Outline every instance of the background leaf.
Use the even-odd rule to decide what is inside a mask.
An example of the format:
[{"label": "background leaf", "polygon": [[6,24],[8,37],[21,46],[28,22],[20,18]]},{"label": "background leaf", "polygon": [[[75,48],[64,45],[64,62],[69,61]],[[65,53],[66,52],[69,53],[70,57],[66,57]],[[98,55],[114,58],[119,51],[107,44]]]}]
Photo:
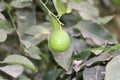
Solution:
[{"label": "background leaf", "polygon": [[113,3],[119,6],[120,6],[120,0],[112,0]]}]

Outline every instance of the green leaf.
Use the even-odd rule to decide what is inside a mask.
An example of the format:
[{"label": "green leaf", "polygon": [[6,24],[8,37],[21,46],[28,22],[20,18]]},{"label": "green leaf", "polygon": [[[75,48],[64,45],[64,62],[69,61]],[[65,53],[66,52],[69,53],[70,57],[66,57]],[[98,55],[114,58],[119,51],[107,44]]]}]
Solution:
[{"label": "green leaf", "polygon": [[[18,65],[6,65],[8,66],[0,67],[0,69],[1,71],[6,73],[7,74],[13,77],[13,78],[17,78],[23,73],[24,69],[22,66]],[[1,80],[1,79],[0,78],[0,80]]]},{"label": "green leaf", "polygon": [[14,1],[10,1],[12,2],[10,3],[13,7],[18,8],[22,8],[33,5],[31,3],[32,0],[12,0]]},{"label": "green leaf", "polygon": [[96,22],[97,18],[99,14],[98,10],[94,5],[89,3],[89,2],[86,1],[88,0],[84,0],[79,3],[75,1],[72,1],[70,4],[70,5],[72,8],[73,9],[77,10],[81,17],[85,20],[91,20],[95,22]]},{"label": "green leaf", "polygon": [[43,34],[49,34],[49,30],[43,26],[39,25],[35,25],[31,27],[26,30],[25,31],[24,33],[29,35],[36,36],[36,37]]},{"label": "green leaf", "polygon": [[26,2],[32,2],[34,0],[17,0],[15,1]]},{"label": "green leaf", "polygon": [[61,16],[66,13],[67,9],[65,5],[60,1],[62,0],[53,0],[54,5],[58,13],[58,16]]},{"label": "green leaf", "polygon": [[113,3],[119,6],[120,6],[120,0],[112,0]]},{"label": "green leaf", "polygon": [[105,66],[97,65],[96,66],[88,67],[85,68],[83,72],[83,76],[84,80],[103,80],[104,79],[104,75],[103,72],[105,72]]},{"label": "green leaf", "polygon": [[0,4],[0,12],[4,10],[5,10],[6,6],[5,8],[5,3],[1,1]]},{"label": "green leaf", "polygon": [[1,29],[0,30],[0,42],[4,42],[7,38],[7,32],[5,30]]},{"label": "green leaf", "polygon": [[76,54],[80,54],[81,52],[87,48],[88,48],[88,47],[87,43],[83,40],[82,39],[78,39],[74,38],[74,52],[75,50]]},{"label": "green leaf", "polygon": [[28,56],[34,59],[36,59],[40,60],[41,59],[40,55],[41,53],[40,49],[36,46],[35,45],[31,45],[29,48],[25,48],[25,52],[28,53]]},{"label": "green leaf", "polygon": [[2,63],[15,64],[21,65],[25,67],[34,71],[38,71],[37,70],[31,61],[25,57],[20,55],[11,55],[7,57],[6,57],[3,62],[0,63]]},{"label": "green leaf", "polygon": [[[18,30],[21,36],[22,35],[23,37],[24,31],[25,31],[29,28],[36,24],[36,22],[35,9],[33,8],[25,8],[21,9],[17,9],[16,11],[17,19],[17,24]],[[26,5],[26,4],[25,3],[25,5]]]},{"label": "green leaf", "polygon": [[120,44],[115,44],[115,45],[110,47],[110,53],[109,54],[113,56],[119,55],[120,53]]},{"label": "green leaf", "polygon": [[52,25],[53,29],[60,29],[61,27],[60,21],[58,20],[56,16],[52,15],[50,15],[50,21]]},{"label": "green leaf", "polygon": [[[59,74],[63,73],[63,69],[57,69],[55,70],[47,71],[45,75],[44,73],[43,80],[57,80],[57,78],[61,75]],[[36,78],[36,80],[37,80],[37,79]]]},{"label": "green leaf", "polygon": [[87,66],[90,66],[95,63],[99,62],[106,61],[110,60],[111,58],[108,53],[109,52],[105,52],[101,54],[102,55],[96,56],[94,57],[85,62],[86,67]]},{"label": "green leaf", "polygon": [[98,23],[103,25],[106,24],[114,18],[114,16],[104,16],[106,17],[98,18]]},{"label": "green leaf", "polygon": [[95,48],[91,49],[91,53],[92,52],[96,55],[98,55],[102,53],[104,49],[104,47],[97,47],[99,48]]},{"label": "green leaf", "polygon": [[105,76],[105,80],[120,80],[120,55],[119,55],[115,57],[107,64],[106,69]]},{"label": "green leaf", "polygon": [[7,20],[3,19],[1,19],[0,22],[0,28],[5,30],[7,33],[11,33],[13,30],[12,26],[11,25]]},{"label": "green leaf", "polygon": [[100,46],[104,44],[106,40],[109,44],[111,44],[117,43],[117,41],[111,34],[108,30],[101,26],[96,23],[94,23],[91,21],[86,22],[84,21],[80,21],[78,24],[74,25],[74,27],[79,29],[81,32],[84,38],[89,39],[91,39],[95,44]]},{"label": "green leaf", "polygon": [[[48,38],[49,33],[50,33],[47,27],[46,29],[46,26],[40,25],[35,25],[31,27],[30,27],[26,30],[24,32],[25,35],[23,41],[21,42],[25,41],[29,41],[31,44],[36,45]],[[49,27],[51,27],[50,25]]]},{"label": "green leaf", "polygon": [[19,80],[32,80],[29,78],[25,75],[21,75],[19,78]]}]

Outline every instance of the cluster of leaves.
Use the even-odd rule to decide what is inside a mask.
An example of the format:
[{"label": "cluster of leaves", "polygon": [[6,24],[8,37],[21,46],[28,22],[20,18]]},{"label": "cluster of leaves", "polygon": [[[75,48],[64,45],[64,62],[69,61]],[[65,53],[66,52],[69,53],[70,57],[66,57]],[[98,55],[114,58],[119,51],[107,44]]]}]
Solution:
[{"label": "cluster of leaves", "polygon": [[[102,79],[108,80],[112,80],[115,78],[119,80],[119,73],[120,61],[119,63],[120,55],[119,57],[120,46],[117,42],[115,38],[103,26],[115,17],[112,16],[99,17],[99,13],[98,9],[94,5],[95,0],[38,0],[12,0],[8,2],[4,1],[0,1],[0,43],[1,41],[0,48],[0,80],[83,80],[104,80]],[[55,52],[50,50],[47,43],[47,39],[53,28],[52,27],[56,28],[64,24],[64,29],[69,33],[71,40],[70,47],[66,51],[62,52]],[[43,13],[46,12],[47,14]]]}]

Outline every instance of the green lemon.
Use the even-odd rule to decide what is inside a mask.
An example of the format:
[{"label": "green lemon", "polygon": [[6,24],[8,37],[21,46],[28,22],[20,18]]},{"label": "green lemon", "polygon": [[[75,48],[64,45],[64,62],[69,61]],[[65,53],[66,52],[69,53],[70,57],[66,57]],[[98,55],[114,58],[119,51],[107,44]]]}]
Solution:
[{"label": "green lemon", "polygon": [[68,33],[63,30],[54,30],[50,35],[48,40],[49,48],[56,52],[62,52],[68,49],[69,45],[70,45],[70,39],[68,34],[66,34]]}]

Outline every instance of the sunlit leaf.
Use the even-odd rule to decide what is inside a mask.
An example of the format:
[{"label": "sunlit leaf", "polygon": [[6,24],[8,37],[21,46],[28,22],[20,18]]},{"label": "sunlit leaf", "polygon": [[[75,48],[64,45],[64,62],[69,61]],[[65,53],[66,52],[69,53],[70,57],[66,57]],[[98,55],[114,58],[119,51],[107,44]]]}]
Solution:
[{"label": "sunlit leaf", "polygon": [[0,42],[4,42],[6,40],[7,36],[7,32],[5,30],[1,29],[0,30]]},{"label": "sunlit leaf", "polygon": [[7,20],[3,19],[1,19],[0,22],[0,28],[5,30],[7,33],[11,33],[13,30],[12,26],[11,25]]},{"label": "sunlit leaf", "polygon": [[22,66],[18,65],[6,65],[8,66],[0,67],[0,70],[13,77],[13,78],[17,78],[18,77],[23,73],[24,69]]},{"label": "sunlit leaf", "polygon": [[25,75],[21,75],[19,78],[19,80],[32,80],[29,78]]},{"label": "sunlit leaf", "polygon": [[60,0],[62,1],[60,2],[67,3],[67,0]]},{"label": "sunlit leaf", "polygon": [[5,21],[5,18],[3,14],[1,12],[0,15],[0,19],[4,19]]},{"label": "sunlit leaf", "polygon": [[98,23],[100,24],[104,24],[102,25],[106,24],[114,18],[114,16],[104,16],[106,17],[98,18]]},{"label": "sunlit leaf", "polygon": [[99,46],[104,44],[106,40],[109,44],[112,44],[117,43],[116,39],[114,38],[108,30],[103,27],[102,27],[99,25],[90,21],[86,22],[84,21],[79,22],[78,24],[74,25],[74,27],[79,29],[81,32],[84,38],[89,38],[93,40],[93,43],[94,41],[96,45],[100,45]]},{"label": "sunlit leaf", "polygon": [[0,12],[4,10],[5,10],[6,6],[5,8],[5,3],[4,2],[0,2]]},{"label": "sunlit leaf", "polygon": [[120,71],[120,55],[119,55],[115,57],[109,62],[108,63],[106,67],[105,78],[105,80],[120,80],[120,73],[119,75]]},{"label": "sunlit leaf", "polygon": [[73,1],[71,1],[70,5],[73,9],[78,10],[79,13],[81,17],[85,20],[91,20],[95,22],[96,22],[97,18],[99,14],[98,10],[96,9],[98,8],[94,8],[96,7],[91,4],[87,2],[83,1],[80,2],[80,3]]},{"label": "sunlit leaf", "polygon": [[95,48],[91,49],[91,53],[92,52],[96,55],[98,55],[102,53],[104,49],[103,47],[98,47],[100,48]]},{"label": "sunlit leaf", "polygon": [[22,65],[29,69],[36,71],[37,71],[37,70],[34,65],[30,60],[23,56],[19,55],[9,55],[11,56],[6,57],[2,63],[15,64]]},{"label": "sunlit leaf", "polygon": [[49,34],[49,30],[43,26],[39,25],[35,25],[31,27],[26,30],[25,31],[24,33],[29,35],[36,36],[36,37],[41,35],[44,34]]},{"label": "sunlit leaf", "polygon": [[25,52],[29,55],[28,56],[34,59],[36,59],[40,60],[41,59],[40,56],[41,52],[39,48],[36,46],[32,45],[28,48],[25,48]]},{"label": "sunlit leaf", "polygon": [[67,8],[66,7],[61,1],[62,0],[53,0],[54,5],[57,11],[59,16],[60,16],[66,13]]},{"label": "sunlit leaf", "polygon": [[[18,30],[21,36],[22,35],[23,37],[24,31],[25,31],[29,28],[36,24],[36,22],[35,9],[33,8],[25,8],[21,9],[17,9],[16,11],[17,19],[17,24]],[[26,4],[25,3],[25,5],[26,5]]]},{"label": "sunlit leaf", "polygon": [[[28,29],[24,31],[24,37],[25,38],[21,39],[21,41],[28,49],[33,43],[33,45],[37,45],[38,44],[46,39],[47,39],[48,36],[50,32],[49,31],[46,27],[45,29],[45,26],[41,25],[35,25],[28,28]],[[51,27],[50,25],[49,27]]]},{"label": "sunlit leaf", "polygon": [[1,76],[0,75],[0,80],[9,80],[5,78],[4,78]]}]

